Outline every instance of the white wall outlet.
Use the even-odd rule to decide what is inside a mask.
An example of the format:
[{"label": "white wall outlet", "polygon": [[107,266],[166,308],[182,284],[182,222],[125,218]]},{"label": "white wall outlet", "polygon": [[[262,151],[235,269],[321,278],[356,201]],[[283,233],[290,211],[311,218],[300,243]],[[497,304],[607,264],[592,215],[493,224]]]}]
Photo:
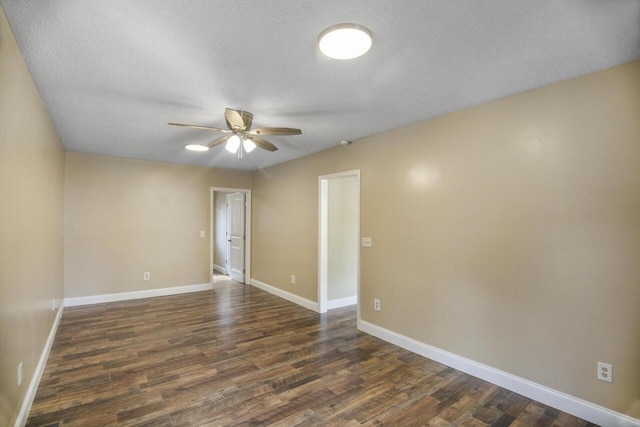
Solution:
[{"label": "white wall outlet", "polygon": [[363,237],[362,240],[362,246],[365,247],[372,247],[372,238],[368,237]]},{"label": "white wall outlet", "polygon": [[22,383],[23,375],[23,362],[20,362],[17,367],[17,384],[19,387]]},{"label": "white wall outlet", "polygon": [[374,304],[374,310],[376,311],[380,311],[381,309],[381,304],[380,299],[375,299],[373,300]]},{"label": "white wall outlet", "polygon": [[150,280],[151,276],[151,273],[149,272],[144,272],[143,277],[144,280]]},{"label": "white wall outlet", "polygon": [[200,233],[200,237],[203,238],[207,235],[206,234],[204,230],[201,230]]},{"label": "white wall outlet", "polygon": [[611,383],[612,383],[613,376],[612,369],[612,365],[610,364],[605,363],[601,362],[597,362],[597,379]]},{"label": "white wall outlet", "polygon": [[295,284],[296,283],[296,279],[295,275],[291,275],[290,282],[291,284]]}]

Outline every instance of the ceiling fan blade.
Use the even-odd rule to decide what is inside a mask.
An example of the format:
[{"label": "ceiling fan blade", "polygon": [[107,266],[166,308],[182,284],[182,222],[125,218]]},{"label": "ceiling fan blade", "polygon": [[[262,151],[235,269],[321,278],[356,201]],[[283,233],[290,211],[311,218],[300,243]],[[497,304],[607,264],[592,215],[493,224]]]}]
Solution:
[{"label": "ceiling fan blade", "polygon": [[207,144],[208,147],[213,147],[223,143],[233,136],[233,134],[229,134],[231,135],[226,135],[222,137],[216,139],[212,141]]},{"label": "ceiling fan blade", "polygon": [[239,130],[243,130],[248,129],[243,119],[243,117],[240,111],[231,109],[226,107],[225,112],[225,118],[230,129]]},{"label": "ceiling fan blade", "polygon": [[178,123],[168,123],[169,125],[185,127],[192,128],[208,130],[213,131],[217,131],[222,132],[229,133],[232,131],[231,130],[205,126],[199,125],[186,124]]},{"label": "ceiling fan blade", "polygon": [[252,141],[259,147],[268,151],[269,151],[273,152],[278,150],[278,148],[274,145],[268,141],[260,137],[252,135],[245,134],[244,136],[248,139]]},{"label": "ceiling fan blade", "polygon": [[254,135],[299,135],[302,133],[300,129],[291,128],[275,127],[265,127],[261,128],[258,128],[248,131],[249,134]]}]

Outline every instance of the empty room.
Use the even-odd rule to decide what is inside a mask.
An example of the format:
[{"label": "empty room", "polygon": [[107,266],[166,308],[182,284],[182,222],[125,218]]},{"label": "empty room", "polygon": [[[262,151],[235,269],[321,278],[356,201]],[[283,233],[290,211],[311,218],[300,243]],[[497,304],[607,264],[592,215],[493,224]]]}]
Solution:
[{"label": "empty room", "polygon": [[289,426],[640,426],[640,0],[336,1],[136,1],[0,0],[0,426],[195,426],[266,425]]}]

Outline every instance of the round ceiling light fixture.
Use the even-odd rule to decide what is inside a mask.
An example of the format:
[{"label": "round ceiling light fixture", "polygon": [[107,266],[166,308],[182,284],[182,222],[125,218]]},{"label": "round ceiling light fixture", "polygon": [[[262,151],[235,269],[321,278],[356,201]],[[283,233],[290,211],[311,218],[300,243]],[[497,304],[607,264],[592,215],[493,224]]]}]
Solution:
[{"label": "round ceiling light fixture", "polygon": [[197,144],[189,144],[185,146],[185,148],[192,151],[201,152],[208,151],[209,149],[210,148],[205,145]]},{"label": "round ceiling light fixture", "polygon": [[366,53],[370,48],[372,44],[372,33],[366,28],[357,24],[344,23],[331,26],[323,31],[320,35],[319,40],[319,49],[327,56],[336,59],[341,59],[343,60],[356,58]]}]

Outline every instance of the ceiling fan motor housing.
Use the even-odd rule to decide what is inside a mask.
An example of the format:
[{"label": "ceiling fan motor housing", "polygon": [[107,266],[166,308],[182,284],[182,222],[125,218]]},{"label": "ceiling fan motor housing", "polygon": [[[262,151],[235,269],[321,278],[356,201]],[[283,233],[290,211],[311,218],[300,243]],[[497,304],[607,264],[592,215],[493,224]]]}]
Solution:
[{"label": "ceiling fan motor housing", "polygon": [[234,130],[249,130],[251,127],[253,118],[253,114],[247,111],[235,110],[240,114],[243,123],[243,127],[238,126],[237,124],[235,125],[229,122],[227,113],[225,114],[225,118],[228,128]]}]

